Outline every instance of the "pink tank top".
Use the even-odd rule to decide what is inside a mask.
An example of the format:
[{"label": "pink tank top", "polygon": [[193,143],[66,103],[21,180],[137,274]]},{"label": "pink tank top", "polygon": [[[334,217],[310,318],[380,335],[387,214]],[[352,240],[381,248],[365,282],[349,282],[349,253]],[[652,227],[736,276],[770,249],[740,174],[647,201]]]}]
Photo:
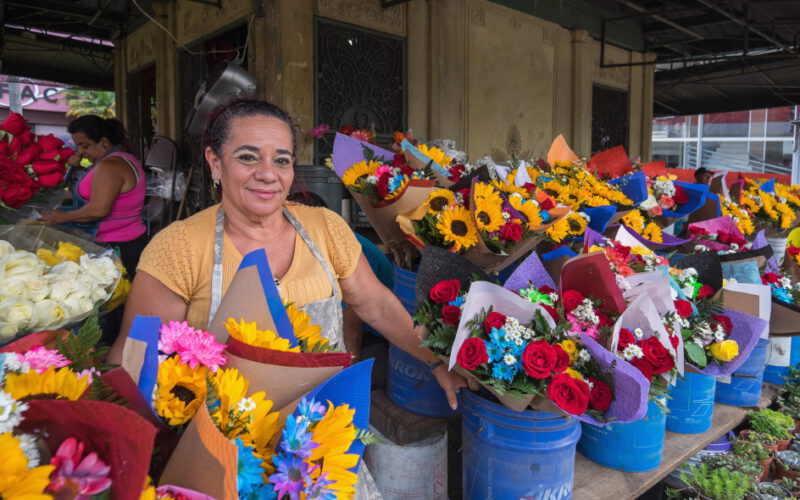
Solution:
[{"label": "pink tank top", "polygon": [[[105,157],[118,156],[125,160],[135,171],[137,183],[131,191],[119,194],[114,202],[108,215],[100,222],[96,237],[97,242],[121,242],[130,241],[140,236],[146,231],[146,227],[140,215],[143,210],[146,190],[145,174],[139,161],[132,155],[126,153],[116,152]],[[91,188],[94,168],[83,177],[77,187],[78,195],[88,202],[91,196]]]}]

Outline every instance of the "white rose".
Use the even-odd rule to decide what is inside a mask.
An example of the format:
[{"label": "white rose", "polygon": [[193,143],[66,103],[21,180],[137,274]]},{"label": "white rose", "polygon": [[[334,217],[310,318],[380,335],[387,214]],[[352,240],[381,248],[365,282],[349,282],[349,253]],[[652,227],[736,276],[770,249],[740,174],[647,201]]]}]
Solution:
[{"label": "white rose", "polygon": [[4,273],[3,278],[6,279],[13,277],[26,276],[37,276],[41,275],[43,265],[39,258],[34,254],[24,251],[16,251],[4,256],[1,261],[4,268]]},{"label": "white rose", "polygon": [[15,298],[13,297],[0,302],[0,319],[18,325],[19,329],[23,330],[28,328],[36,323],[36,311],[33,302],[28,299],[20,297]]},{"label": "white rose", "polygon": [[47,276],[52,277],[71,277],[76,278],[80,275],[81,271],[80,267],[77,263],[70,261],[66,261],[53,266],[50,270]]},{"label": "white rose", "polygon": [[52,283],[51,288],[50,298],[59,301],[64,301],[69,295],[80,294],[81,290],[77,280],[74,278],[69,278],[58,279]]},{"label": "white rose", "polygon": [[25,295],[31,300],[35,302],[39,302],[46,298],[50,294],[51,288],[48,282],[48,279],[44,277],[36,277],[25,282]]},{"label": "white rose", "polygon": [[5,342],[12,340],[21,329],[16,323],[10,322],[6,322],[0,321],[0,341]]},{"label": "white rose", "polygon": [[93,259],[83,254],[80,258],[80,266],[82,270],[92,276],[98,284],[104,287],[111,285],[120,276],[120,272],[115,265],[113,260],[108,257],[102,257]]},{"label": "white rose", "polygon": [[0,294],[10,297],[26,297],[26,286],[28,279],[22,275],[10,278],[6,278],[0,281]]},{"label": "white rose", "polygon": [[77,294],[72,294],[64,299],[63,304],[69,311],[71,317],[79,316],[92,310],[94,305],[93,301],[90,299]]},{"label": "white rose", "polygon": [[94,303],[103,302],[111,295],[103,288],[98,287],[93,290],[91,297],[89,297]]},{"label": "white rose", "polygon": [[50,299],[46,299],[35,304],[37,319],[36,328],[42,329],[49,328],[58,328],[64,325],[70,317],[70,313],[65,305],[57,301]]},{"label": "white rose", "polygon": [[652,208],[658,205],[658,203],[654,195],[650,194],[647,199],[640,204],[639,208],[645,211],[649,211]]},{"label": "white rose", "polygon": [[15,248],[9,242],[4,240],[0,240],[0,258],[1,258],[15,251]]}]

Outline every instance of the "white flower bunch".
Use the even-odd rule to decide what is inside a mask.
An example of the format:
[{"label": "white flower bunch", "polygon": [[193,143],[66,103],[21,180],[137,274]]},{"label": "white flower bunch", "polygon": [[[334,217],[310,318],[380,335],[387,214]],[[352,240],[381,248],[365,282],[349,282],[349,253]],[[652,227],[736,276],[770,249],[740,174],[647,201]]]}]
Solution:
[{"label": "white flower bunch", "polygon": [[671,180],[665,179],[657,179],[652,183],[652,188],[655,195],[659,199],[664,196],[671,197],[675,196],[676,190],[674,184]]}]

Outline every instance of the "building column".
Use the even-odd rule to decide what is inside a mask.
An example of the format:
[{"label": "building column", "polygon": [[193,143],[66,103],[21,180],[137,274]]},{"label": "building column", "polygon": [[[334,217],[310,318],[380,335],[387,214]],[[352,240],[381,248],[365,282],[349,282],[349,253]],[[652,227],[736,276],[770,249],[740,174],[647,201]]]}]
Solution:
[{"label": "building column", "polygon": [[127,96],[128,96],[127,87],[127,71],[128,63],[127,59],[126,40],[118,40],[113,48],[114,72],[115,111],[115,116],[123,123],[126,128],[129,128],[129,122]]},{"label": "building column", "polygon": [[573,69],[572,74],[572,95],[571,136],[570,147],[579,155],[591,155],[592,119],[592,102],[593,62],[592,45],[593,41],[587,30],[572,30]]},{"label": "building column", "polygon": [[[178,69],[178,48],[175,42],[162,30],[158,30],[158,41],[154,44],[155,50],[156,82],[156,101],[158,106],[157,133],[179,141],[183,126],[180,122],[180,95]],[[177,33],[176,2],[168,3],[154,3],[153,8],[157,18],[170,32]]]},{"label": "building column", "polygon": [[[642,101],[643,105],[642,114],[642,130],[641,155],[643,159],[650,159],[652,154],[652,130],[654,99],[654,76],[655,64],[643,66],[643,84]],[[656,55],[651,53],[644,53],[644,60],[648,62],[654,62],[656,59]]]}]

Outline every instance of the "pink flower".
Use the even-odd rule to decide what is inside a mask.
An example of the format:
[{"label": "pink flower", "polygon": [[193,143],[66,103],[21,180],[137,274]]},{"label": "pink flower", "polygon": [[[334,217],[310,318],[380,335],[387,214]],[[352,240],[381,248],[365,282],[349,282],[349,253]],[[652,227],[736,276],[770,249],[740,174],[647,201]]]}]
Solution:
[{"label": "pink flower", "polygon": [[662,215],[663,211],[661,206],[657,205],[654,205],[649,211],[651,216],[658,216]]},{"label": "pink flower", "polygon": [[384,174],[388,174],[390,175],[393,173],[391,165],[381,165],[376,171],[375,176],[380,177],[384,175]]},{"label": "pink flower", "polygon": [[196,368],[198,364],[202,364],[215,373],[220,366],[226,365],[227,360],[223,353],[226,346],[217,342],[215,336],[208,332],[192,328],[185,322],[170,321],[167,325],[162,325],[160,331],[159,350],[167,354],[177,353],[180,357],[182,362]]},{"label": "pink flower", "polygon": [[57,351],[48,349],[43,346],[38,346],[23,354],[17,354],[20,363],[28,363],[31,369],[41,374],[45,372],[50,367],[60,368],[68,365],[72,362],[66,358]]},{"label": "pink flower", "polygon": [[322,139],[326,133],[330,130],[330,126],[323,123],[313,128],[310,132],[311,136],[318,139]]},{"label": "pink flower", "polygon": [[109,476],[111,468],[99,459],[96,453],[92,452],[84,457],[84,444],[73,438],[68,438],[59,447],[50,463],[56,467],[51,477],[51,482],[47,489],[54,493],[64,492],[77,493],[76,500],[89,500],[90,496],[101,493],[109,488],[112,482]]},{"label": "pink flower", "polygon": [[354,138],[364,142],[369,142],[372,138],[369,132],[363,129],[361,129],[353,132],[350,136]]},{"label": "pink flower", "polygon": [[673,207],[675,203],[672,197],[664,196],[663,195],[659,201],[659,203],[662,209],[669,209]]}]

